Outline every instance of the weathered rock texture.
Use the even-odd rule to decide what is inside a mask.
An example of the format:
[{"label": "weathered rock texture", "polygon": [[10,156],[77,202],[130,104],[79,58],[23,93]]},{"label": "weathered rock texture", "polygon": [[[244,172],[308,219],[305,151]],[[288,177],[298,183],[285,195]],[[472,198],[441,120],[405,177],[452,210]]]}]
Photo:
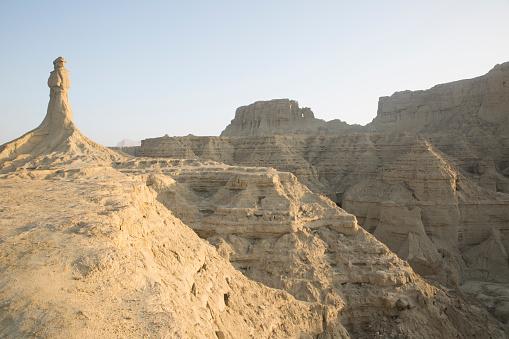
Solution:
[{"label": "weathered rock texture", "polygon": [[236,110],[235,117],[221,134],[221,136],[261,136],[281,134],[300,134],[333,133],[359,130],[361,126],[351,126],[346,123],[339,120],[334,120],[327,122],[323,120],[315,118],[313,113],[310,108],[300,108],[297,101],[286,99],[275,99],[268,101],[259,101],[249,105],[240,107]]},{"label": "weathered rock texture", "polygon": [[325,309],[324,320],[329,333],[337,333],[337,324],[342,324],[353,338],[389,337],[484,337],[483,330],[493,331],[474,320],[477,314],[489,321],[484,311],[463,301],[458,295],[430,285],[413,272],[411,268],[371,235],[358,226],[355,217],[342,210],[326,197],[313,193],[299,182],[294,175],[268,168],[252,167],[232,167],[217,163],[191,160],[141,159],[116,164],[115,168],[132,175],[146,175],[148,186],[158,192],[158,199],[178,217],[193,228],[200,236],[216,246],[218,252],[248,277],[271,287],[285,290],[300,300],[320,304]]},{"label": "weathered rock texture", "polygon": [[[347,333],[339,322],[329,326],[326,322],[327,309],[323,304],[301,302],[282,290],[271,289],[247,278],[235,269],[210,246],[157,201],[155,191],[147,187],[145,178],[124,175],[111,167],[111,160],[122,161],[123,157],[86,139],[74,126],[66,95],[66,81],[58,83],[53,72],[50,78],[51,95],[48,113],[42,125],[21,138],[2,146],[0,185],[0,304],[0,337],[88,338],[141,337],[166,338],[275,338],[348,337]],[[498,334],[494,322],[486,330]],[[65,76],[60,68],[56,73]]]},{"label": "weathered rock texture", "polygon": [[143,140],[140,148],[135,151],[144,156],[208,159],[234,165],[251,166],[266,166],[293,173],[312,190],[326,195],[349,212],[356,216],[362,226],[384,242],[401,257],[407,260],[417,272],[453,287],[457,287],[467,281],[479,281],[509,284],[507,252],[509,245],[509,62],[497,66],[483,77],[436,86],[426,91],[402,92],[380,99],[378,114],[372,123],[360,129],[334,133],[320,133],[318,129],[311,129],[305,133],[284,128],[277,129],[273,122],[261,124],[254,133],[251,126],[258,126],[257,120],[270,121],[280,120],[280,116],[269,102],[258,103],[239,110],[231,124],[220,137],[166,137]]},{"label": "weathered rock texture", "polygon": [[[48,130],[38,144],[42,152],[25,153],[30,162],[44,166],[16,166],[12,157],[1,158],[0,194],[0,337],[76,337],[267,338],[346,338],[350,337],[453,338],[504,338],[501,324],[485,311],[452,292],[426,282],[384,245],[357,225],[356,218],[337,207],[332,201],[309,190],[292,175],[267,168],[233,167],[211,161],[116,157],[113,165],[109,150],[88,141],[62,118],[58,128]],[[501,234],[494,232],[494,240],[479,250],[497,245]],[[67,126],[74,131],[74,138],[60,137]],[[16,150],[18,140],[1,147]],[[185,222],[216,247],[199,238]],[[86,154],[77,150],[86,145]],[[51,144],[58,139],[64,144]],[[409,219],[417,212],[410,210]],[[62,105],[59,113],[66,113]]]},{"label": "weathered rock texture", "polygon": [[64,66],[65,62],[64,58],[59,57],[53,61],[54,69],[51,73],[47,83],[50,89],[50,99],[48,104],[47,113],[43,121],[39,126],[20,137],[12,141],[0,146],[0,174],[23,167],[28,168],[43,168],[50,164],[54,166],[57,162],[61,164],[69,164],[70,160],[79,161],[92,158],[101,161],[110,161],[121,158],[117,153],[102,147],[81,134],[73,122],[72,110],[68,98],[68,92],[70,85],[69,72]]},{"label": "weathered rock texture", "polygon": [[[106,166],[78,170],[61,166],[49,169],[41,179],[37,170],[29,170],[30,179],[15,177],[0,180],[2,215],[0,222],[0,303],[0,337],[95,338],[139,338],[143,337],[160,338],[260,338],[313,337],[326,332],[323,320],[324,307],[316,303],[299,302],[286,292],[269,288],[248,279],[236,270],[209,245],[155,200],[156,196],[141,179],[128,177]],[[341,338],[341,326],[337,323],[336,334]]]},{"label": "weathered rock texture", "polygon": [[509,193],[509,62],[496,66],[488,73],[480,77],[436,86],[428,90],[398,92],[389,97],[380,98],[377,117],[366,127],[377,131],[392,132],[407,132],[418,133],[424,136],[438,149],[444,153],[458,166],[481,186],[496,191]]},{"label": "weathered rock texture", "polygon": [[508,120],[509,94],[509,62],[497,65],[485,75],[472,79],[463,80],[435,86],[428,90],[395,92],[391,97],[380,97],[377,115],[372,124],[377,130],[389,130],[421,132],[438,129],[447,130],[451,128],[450,122],[459,116],[463,119],[469,120],[474,117],[486,122],[497,124]]},{"label": "weathered rock texture", "polygon": [[[467,271],[463,261],[461,251],[481,242],[490,234],[492,228],[499,229],[506,238],[509,227],[509,195],[477,184],[483,180],[457,167],[452,160],[434,147],[424,138],[407,134],[385,134],[372,133],[333,137],[317,136],[282,136],[238,138],[212,137],[194,137],[151,139],[143,141],[141,152],[145,155],[166,156],[207,159],[246,166],[268,166],[294,173],[302,182],[315,191],[324,193],[344,208],[357,216],[361,225],[382,239],[392,238],[389,246],[404,258],[409,260],[420,273],[435,277],[441,281],[453,285],[460,283],[465,275],[472,276],[489,274]],[[394,218],[403,218],[393,224]],[[410,254],[417,250],[420,255]],[[509,242],[503,240],[507,247]]]}]

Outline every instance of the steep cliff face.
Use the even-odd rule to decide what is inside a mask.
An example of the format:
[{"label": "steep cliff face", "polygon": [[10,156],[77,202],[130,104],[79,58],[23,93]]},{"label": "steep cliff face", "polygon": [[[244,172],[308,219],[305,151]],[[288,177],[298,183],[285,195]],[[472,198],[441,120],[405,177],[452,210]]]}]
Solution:
[{"label": "steep cliff face", "polygon": [[[298,301],[285,291],[272,289],[249,279],[239,272],[213,248],[157,201],[155,192],[147,187],[145,178],[128,176],[110,167],[113,161],[122,162],[126,158],[91,141],[81,134],[74,125],[65,93],[69,82],[50,78],[50,86],[63,86],[60,90],[52,87],[47,117],[40,127],[0,147],[0,286],[0,338],[40,337],[45,338],[135,338],[148,337],[175,338],[259,338],[349,337],[340,322],[328,327],[326,321],[327,307],[322,304]],[[493,321],[488,330],[496,332]],[[66,74],[59,68],[60,77]]]},{"label": "steep cliff face", "polygon": [[408,260],[418,272],[457,287],[464,279],[480,276],[490,279],[499,273],[494,269],[469,268],[462,258],[463,252],[484,241],[494,227],[502,232],[502,242],[509,248],[509,240],[507,232],[509,228],[509,195],[496,191],[495,187],[501,187],[504,177],[482,169],[476,174],[461,169],[446,155],[433,146],[426,138],[408,134],[392,134],[362,133],[343,136],[282,136],[231,138],[219,137],[195,137],[151,139],[142,148],[146,155],[168,156],[211,160],[246,166],[267,166],[294,173],[300,181],[316,192],[325,194],[348,211],[356,215],[361,225],[380,239],[403,258]]},{"label": "steep cliff face", "polygon": [[[69,86],[59,60],[50,79],[51,94],[47,117],[40,127],[0,148],[0,212],[0,324],[1,337],[73,337],[270,338],[433,337],[504,338],[503,327],[489,313],[448,290],[428,283],[385,246],[359,226],[355,217],[336,206],[332,201],[302,185],[293,174],[267,168],[229,166],[212,161],[130,158],[113,152],[85,138],[74,125],[66,92]],[[397,233],[401,224],[412,231],[398,245],[401,254],[428,269],[437,261],[436,238],[445,243],[455,230],[448,225],[427,225],[436,215],[424,208],[439,196],[458,196],[458,175],[443,157],[422,140],[406,150],[407,137],[390,138],[357,134],[356,139],[332,140],[322,137],[268,137],[260,139],[254,150],[243,138],[177,139],[171,150],[187,158],[214,157],[259,165],[263,160],[290,167],[317,189],[331,192],[330,183],[369,180],[397,188],[402,178],[409,178],[400,195],[420,201],[420,206],[405,206],[406,214],[385,209],[380,213],[379,237]],[[498,269],[507,256],[503,230],[492,230],[484,241],[464,252],[471,269],[481,271]],[[323,142],[336,143],[355,158],[348,166],[355,166],[355,161],[365,161],[366,172],[340,181],[333,167],[349,158],[336,159],[335,152],[327,155]],[[313,167],[310,159],[327,159],[323,172]],[[463,185],[466,197],[483,191],[477,186]],[[354,202],[361,189],[345,192],[343,200]],[[428,162],[428,167],[416,162],[411,155],[421,153],[419,162]],[[361,144],[365,151],[359,156],[354,144]],[[383,165],[380,173],[379,164],[390,161],[393,167]],[[488,260],[479,260],[479,255],[489,256]],[[367,196],[360,193],[359,202]],[[216,247],[199,238],[196,233]]]},{"label": "steep cliff face", "polygon": [[[195,160],[140,159],[117,163],[116,168],[131,175],[147,177],[147,185],[159,193],[157,199],[204,238],[214,245],[219,253],[247,276],[266,285],[287,291],[300,300],[320,304],[325,309],[324,322],[330,331],[337,331],[337,325],[343,324],[351,337],[484,337],[486,332],[496,336],[500,334],[491,327],[486,313],[466,303],[456,295],[429,284],[413,272],[411,268],[371,235],[358,226],[355,217],[338,208],[332,201],[311,191],[300,183],[294,175],[268,168],[229,166],[218,163]],[[489,322],[487,326],[480,326],[476,313]]]},{"label": "steep cliff face", "polygon": [[300,108],[298,102],[294,100],[284,99],[276,99],[267,101],[258,101],[250,105],[239,107],[236,111],[234,118],[221,134],[221,136],[266,136],[282,134],[302,134],[325,133],[331,133],[351,131],[361,128],[360,126],[351,126],[339,120],[335,120],[327,122],[323,120],[315,118],[313,112],[308,108]]},{"label": "steep cliff face", "polygon": [[[505,253],[502,249],[491,252],[486,248],[509,248],[509,62],[497,66],[484,76],[436,86],[426,91],[402,92],[380,99],[378,115],[371,124],[362,129],[333,133],[294,133],[290,131],[268,135],[244,134],[240,123],[234,137],[195,137],[146,139],[138,152],[146,156],[183,157],[195,159],[205,159],[246,166],[267,166],[294,173],[300,181],[316,192],[322,193],[356,216],[362,226],[384,242],[401,257],[407,260],[417,272],[455,287],[466,281],[478,280],[506,284],[509,280],[507,260],[499,260],[497,253]],[[476,261],[474,253],[482,258]],[[233,119],[239,124],[243,119]]]},{"label": "steep cliff face", "polygon": [[379,101],[377,116],[369,126],[379,131],[395,131],[426,132],[439,129],[447,132],[451,126],[447,123],[456,116],[461,116],[462,120],[467,116],[479,118],[489,123],[500,123],[507,122],[509,110],[509,62],[497,65],[485,75],[475,78],[438,85],[428,90],[395,92],[391,97],[381,97]]},{"label": "steep cliff face", "polygon": [[479,185],[490,190],[509,193],[509,62],[494,66],[485,76],[438,85],[428,90],[398,92],[389,97],[380,97],[377,115],[373,122],[366,127],[375,131],[387,133],[396,132],[417,133],[425,137],[467,175]]}]

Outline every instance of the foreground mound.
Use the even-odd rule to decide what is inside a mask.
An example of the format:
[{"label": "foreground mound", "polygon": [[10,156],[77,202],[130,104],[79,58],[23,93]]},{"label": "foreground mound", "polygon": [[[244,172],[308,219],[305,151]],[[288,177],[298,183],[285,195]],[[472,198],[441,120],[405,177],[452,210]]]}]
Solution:
[{"label": "foreground mound", "polygon": [[185,225],[155,200],[155,195],[141,180],[127,177],[110,168],[98,167],[93,171],[68,170],[44,179],[22,180],[18,178],[0,180],[2,214],[0,232],[0,337],[152,337],[189,338],[298,337],[304,334],[317,335],[325,331],[323,323],[324,309],[318,304],[299,302],[285,292],[271,289],[247,279]]}]

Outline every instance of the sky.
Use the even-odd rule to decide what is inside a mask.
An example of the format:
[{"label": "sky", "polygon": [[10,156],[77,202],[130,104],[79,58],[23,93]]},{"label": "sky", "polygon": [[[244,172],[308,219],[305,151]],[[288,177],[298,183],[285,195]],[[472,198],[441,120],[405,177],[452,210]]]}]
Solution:
[{"label": "sky", "polygon": [[483,75],[498,63],[509,61],[509,0],[347,1],[252,0],[212,1],[118,1],[0,0],[0,143],[6,142],[37,126],[44,118],[50,91],[46,83],[54,59],[60,55],[66,57],[72,84],[69,95],[76,123],[83,133],[104,145],[113,145],[125,138],[135,140],[165,135],[218,135],[234,116],[235,108],[260,100],[287,98],[297,100],[301,107],[310,107],[318,118],[327,120],[340,119],[349,123],[367,124],[376,116],[378,98],[402,90],[426,89],[436,84]]}]

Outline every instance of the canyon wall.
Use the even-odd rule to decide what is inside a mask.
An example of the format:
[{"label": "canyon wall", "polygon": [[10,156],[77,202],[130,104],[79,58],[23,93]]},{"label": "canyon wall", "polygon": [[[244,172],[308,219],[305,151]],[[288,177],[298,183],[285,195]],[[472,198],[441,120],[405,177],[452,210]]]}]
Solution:
[{"label": "canyon wall", "polygon": [[427,90],[397,92],[388,97],[381,97],[379,101],[377,116],[369,126],[379,131],[399,131],[426,132],[440,130],[447,130],[452,119],[456,118],[475,117],[484,121],[497,124],[508,121],[509,105],[509,62],[496,66],[486,74],[477,78],[462,80],[435,86]]},{"label": "canyon wall", "polygon": [[[0,337],[36,337],[307,338],[505,338],[509,318],[503,301],[490,308],[502,323],[460,293],[426,281],[382,243],[358,225],[357,218],[302,184],[295,175],[266,167],[230,166],[210,160],[126,157],[103,147],[86,138],[74,125],[67,96],[51,83],[50,103],[44,124],[0,148],[0,189],[7,194],[0,195],[0,292]],[[249,139],[258,144],[247,144],[244,138],[164,138],[163,148],[154,140],[153,150],[168,149],[183,158],[216,157],[249,163],[271,162],[293,168],[314,190],[333,191],[330,182],[347,183],[341,202],[371,203],[371,191],[383,197],[385,193],[370,186],[371,181],[395,194],[382,206],[375,235],[392,246],[399,246],[399,256],[411,258],[412,266],[434,270],[443,253],[436,246],[451,240],[460,210],[454,215],[454,202],[433,214],[433,202],[441,195],[444,201],[480,193],[484,199],[496,200],[502,194],[486,195],[480,187],[465,180],[428,142],[409,137],[368,136],[360,134],[358,139],[334,140],[349,156],[337,160],[336,152],[325,154],[327,137],[297,138],[277,136]],[[489,231],[486,240],[463,252],[469,267],[497,273],[492,279],[504,279],[507,259],[502,228]],[[364,177],[355,171],[349,181],[345,175],[338,177],[335,167],[342,162],[348,163],[347,171],[366,165]],[[320,173],[310,159],[323,159],[330,167]],[[430,233],[428,219],[442,220],[443,225]],[[490,291],[490,298],[496,298],[497,289],[487,284],[481,292]],[[408,229],[405,239],[393,239],[391,233],[401,234],[402,227]],[[404,206],[410,196],[421,205]],[[406,187],[400,178],[413,179]],[[64,58],[59,58],[54,68],[60,68]],[[358,142],[366,151],[359,155]],[[354,185],[368,179],[367,185]],[[475,293],[478,284],[469,287]],[[446,224],[444,216],[452,217]]]},{"label": "canyon wall", "polygon": [[319,305],[323,310],[323,327],[325,331],[319,338],[337,338],[343,326],[351,338],[394,337],[484,337],[487,333],[495,337],[499,334],[490,327],[491,321],[484,311],[470,305],[454,292],[430,284],[416,274],[410,266],[358,225],[355,217],[341,209],[324,196],[314,193],[299,182],[292,173],[279,172],[271,168],[230,166],[212,161],[154,158],[137,158],[115,164],[115,168],[131,176],[146,178],[147,185],[156,192],[159,201],[200,236],[215,246],[219,254],[232,263],[234,267],[246,276],[267,286],[287,291],[298,300]]},{"label": "canyon wall", "polygon": [[[326,195],[348,211],[356,215],[361,225],[389,245],[391,249],[410,262],[418,272],[456,286],[466,279],[478,277],[489,280],[508,280],[486,265],[474,264],[468,257],[471,248],[483,247],[496,231],[505,249],[509,249],[509,121],[509,63],[497,66],[484,76],[436,86],[428,90],[412,92],[407,91],[381,98],[377,116],[372,123],[364,127],[354,126],[324,133],[326,122],[315,118],[310,110],[299,108],[295,101],[285,99],[257,103],[239,108],[234,118],[221,137],[164,137],[143,140],[138,154],[143,156],[205,159],[246,166],[267,166],[293,173],[312,190]],[[487,261],[496,261],[489,252],[483,251]],[[305,130],[301,126],[320,126]]]},{"label": "canyon wall", "polygon": [[208,159],[225,163],[247,166],[266,166],[293,173],[312,190],[326,195],[348,211],[356,215],[361,225],[387,243],[391,249],[409,261],[418,272],[456,286],[468,276],[485,276],[489,279],[496,271],[487,271],[482,267],[467,267],[462,252],[487,240],[493,229],[501,230],[504,246],[509,249],[509,196],[505,190],[506,176],[494,175],[495,169],[483,170],[475,174],[461,170],[449,157],[437,149],[425,138],[409,134],[393,134],[363,133],[344,136],[283,136],[232,138],[218,137],[182,137],[145,140],[141,149],[145,156],[166,156],[191,159]]}]

